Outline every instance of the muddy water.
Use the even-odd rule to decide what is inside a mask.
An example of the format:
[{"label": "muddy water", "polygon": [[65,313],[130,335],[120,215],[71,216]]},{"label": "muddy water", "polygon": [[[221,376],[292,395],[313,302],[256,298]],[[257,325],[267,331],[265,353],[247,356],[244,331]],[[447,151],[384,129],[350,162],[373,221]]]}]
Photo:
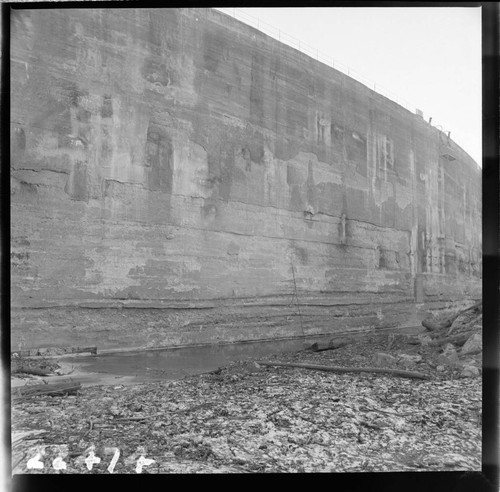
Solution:
[{"label": "muddy water", "polygon": [[[264,356],[301,350],[315,342],[329,340],[332,335],[317,335],[310,338],[289,340],[258,342],[172,349],[100,354],[93,356],[68,356],[57,359],[64,374],[39,378],[47,383],[70,382],[79,382],[84,385],[133,384],[157,380],[171,380],[212,371],[233,361],[259,358]],[[385,332],[411,333],[415,334],[423,330],[421,326],[404,329],[390,330]],[[12,387],[22,386],[26,384],[26,380],[22,378],[11,378]],[[356,338],[368,335],[368,333],[349,333],[349,337]]]},{"label": "muddy water", "polygon": [[136,381],[177,379],[214,370],[233,361],[260,357],[272,354],[297,351],[304,348],[304,340],[288,340],[282,341],[262,342],[173,349],[109,354],[91,356],[67,357],[59,361],[77,368],[78,375],[84,376],[87,381],[93,380],[97,383],[123,380],[129,382]]}]

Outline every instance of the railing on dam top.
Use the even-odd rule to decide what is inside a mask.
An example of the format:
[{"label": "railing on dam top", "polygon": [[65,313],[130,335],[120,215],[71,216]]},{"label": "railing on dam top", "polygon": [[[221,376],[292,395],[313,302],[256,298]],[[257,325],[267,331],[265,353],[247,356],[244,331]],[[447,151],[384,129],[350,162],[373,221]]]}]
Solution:
[{"label": "railing on dam top", "polygon": [[[251,15],[238,8],[216,8],[216,10],[226,14],[251,26],[281,42],[288,45],[313,58],[339,71],[363,84],[374,91],[405,108],[409,111],[415,114],[423,115],[417,107],[368,78],[351,69],[351,68],[337,61],[332,57],[328,55],[316,48],[309,45],[279,29],[263,21],[259,18]],[[449,134],[442,126],[432,122],[432,118],[428,122],[442,133]]]}]

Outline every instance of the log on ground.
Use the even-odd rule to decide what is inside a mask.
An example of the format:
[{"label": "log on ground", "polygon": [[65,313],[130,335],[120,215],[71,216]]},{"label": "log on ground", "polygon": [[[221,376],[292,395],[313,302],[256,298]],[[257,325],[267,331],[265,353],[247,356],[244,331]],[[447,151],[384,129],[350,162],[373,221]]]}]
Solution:
[{"label": "log on ground", "polygon": [[43,395],[58,396],[70,394],[75,394],[81,387],[80,383],[69,382],[71,383],[64,383],[46,384],[34,385],[17,388],[14,390],[12,396],[13,400],[21,399],[33,396]]},{"label": "log on ground", "polygon": [[43,376],[47,376],[53,373],[52,372],[51,370],[42,369],[40,368],[32,367],[21,365],[12,365],[11,369],[11,373],[14,374],[19,374],[17,373],[25,374],[29,374]]},{"label": "log on ground", "polygon": [[417,372],[395,369],[391,369],[374,367],[367,367],[363,368],[355,367],[325,366],[321,365],[294,363],[284,363],[274,362],[258,361],[257,363],[261,365],[272,366],[277,366],[308,369],[331,372],[355,372],[353,373],[366,372],[388,374],[397,376],[421,379],[429,379],[429,377],[425,374]]}]

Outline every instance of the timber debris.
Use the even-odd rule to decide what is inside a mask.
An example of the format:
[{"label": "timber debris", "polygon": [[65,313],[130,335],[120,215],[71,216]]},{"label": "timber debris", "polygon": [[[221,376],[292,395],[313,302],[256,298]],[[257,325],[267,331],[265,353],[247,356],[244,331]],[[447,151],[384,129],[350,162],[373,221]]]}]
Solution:
[{"label": "timber debris", "polygon": [[42,356],[40,357],[59,356],[68,354],[85,353],[89,353],[95,355],[97,354],[97,346],[86,347],[82,347],[76,346],[74,347],[57,347],[41,348],[26,350],[19,350],[11,352],[11,357],[33,357]]},{"label": "timber debris", "polygon": [[55,361],[44,358],[36,359],[38,358],[22,357],[16,354],[17,355],[11,357],[11,374],[22,375],[27,375],[48,376],[56,373],[60,368],[59,364]]},{"label": "timber debris", "polygon": [[302,368],[321,371],[346,373],[344,372],[355,372],[353,373],[365,372],[389,374],[399,376],[411,378],[425,379],[429,379],[429,376],[421,373],[395,369],[380,368],[372,367],[352,367],[330,366],[309,364],[297,363],[283,363],[274,361],[270,362],[262,361],[258,361],[258,364],[269,366],[279,366],[295,368]]},{"label": "timber debris", "polygon": [[64,396],[76,394],[81,387],[80,383],[67,382],[65,383],[59,383],[47,384],[33,385],[15,388],[13,391],[12,398],[14,400],[36,396],[44,395],[49,396]]}]

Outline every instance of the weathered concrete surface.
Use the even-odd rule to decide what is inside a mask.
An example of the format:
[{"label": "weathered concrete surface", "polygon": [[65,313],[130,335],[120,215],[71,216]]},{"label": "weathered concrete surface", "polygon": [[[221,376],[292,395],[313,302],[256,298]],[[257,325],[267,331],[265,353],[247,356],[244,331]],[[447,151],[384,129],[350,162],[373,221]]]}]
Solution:
[{"label": "weathered concrete surface", "polygon": [[[419,313],[430,307],[443,308],[480,296],[481,256],[481,211],[480,168],[456,144],[415,115],[346,76],[221,13],[207,9],[21,10],[12,14],[11,188],[12,258],[12,348],[83,344],[89,341],[101,348],[157,346],[288,337],[307,334],[418,324]],[[294,296],[294,274],[300,307]]]}]

